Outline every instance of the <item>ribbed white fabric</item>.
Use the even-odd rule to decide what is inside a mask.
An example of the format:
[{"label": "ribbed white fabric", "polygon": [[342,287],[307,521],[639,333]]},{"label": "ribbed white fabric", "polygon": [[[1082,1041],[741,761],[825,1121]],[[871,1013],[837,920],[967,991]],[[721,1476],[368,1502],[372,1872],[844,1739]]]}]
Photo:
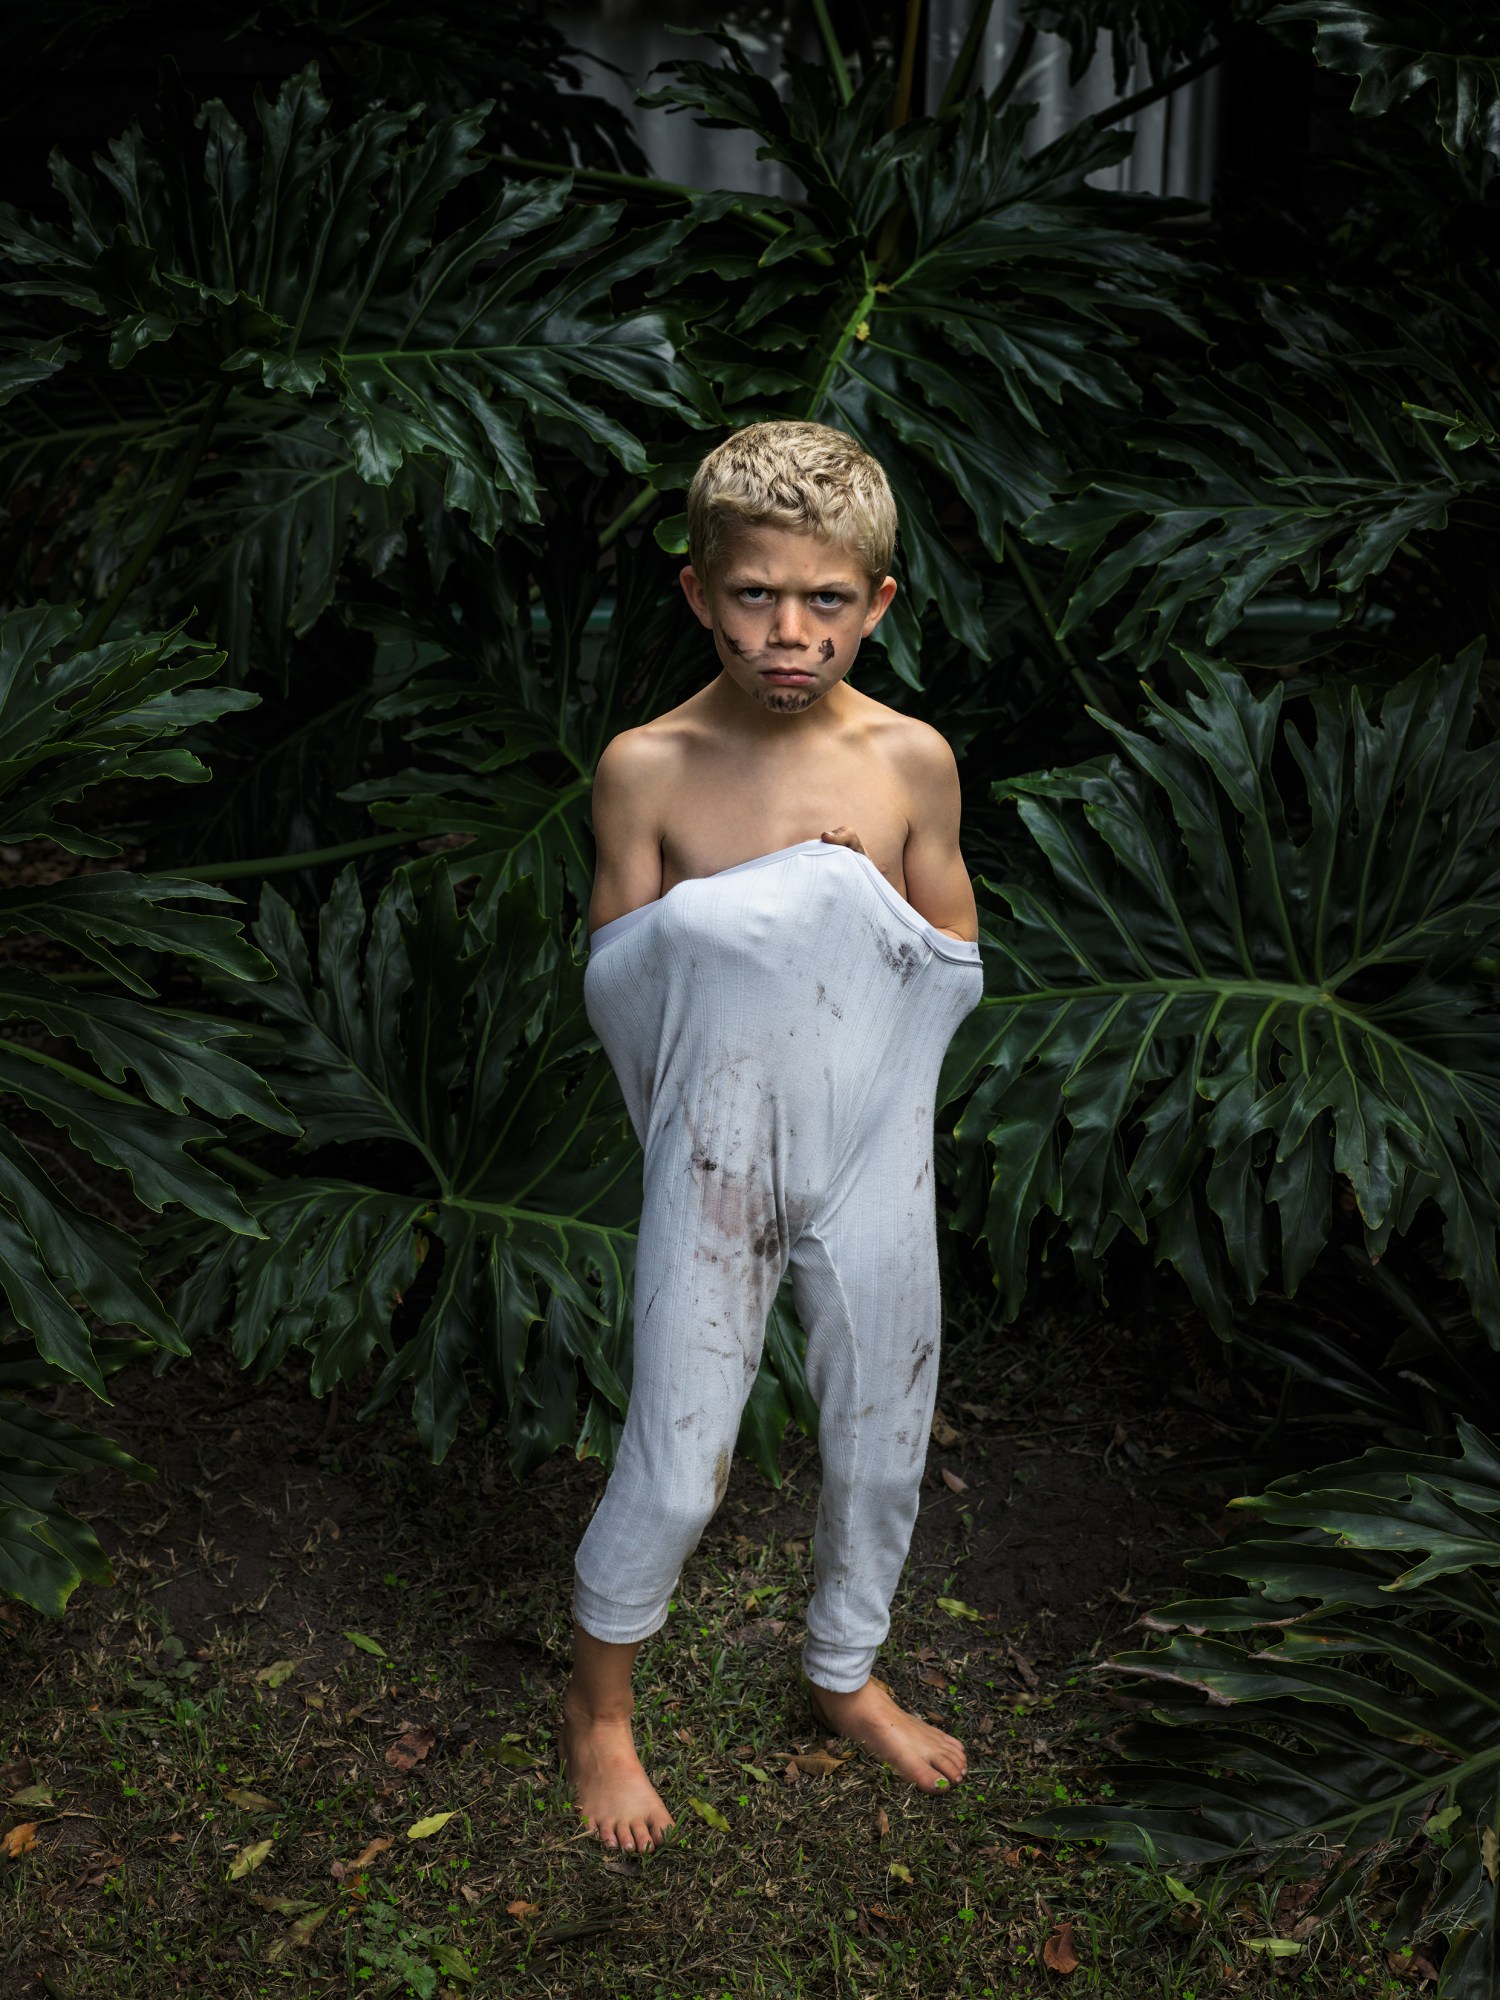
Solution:
[{"label": "ribbed white fabric", "polygon": [[584,987],[589,1017],[612,1063],[645,1154],[631,1394],[617,1464],[576,1556],[574,1614],[584,1629],[605,1642],[637,1642],[661,1627],[680,1569],[723,1497],[742,1410],[760,1364],[767,1314],[789,1262],[818,1418],[823,1478],[803,1663],[811,1681],[846,1692],[868,1680],[910,1542],[935,1395],[941,1322],[931,1156],[935,1085],[951,1035],[983,991],[978,948],[937,932],[890,885],[866,856],[810,840],[675,888],[595,933]]}]

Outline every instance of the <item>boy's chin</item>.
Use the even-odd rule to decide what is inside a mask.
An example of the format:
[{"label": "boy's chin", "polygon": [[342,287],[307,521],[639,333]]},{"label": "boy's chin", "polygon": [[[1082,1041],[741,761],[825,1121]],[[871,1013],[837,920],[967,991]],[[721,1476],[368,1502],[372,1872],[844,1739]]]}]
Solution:
[{"label": "boy's chin", "polygon": [[759,687],[754,690],[755,699],[770,713],[791,714],[803,712],[816,703],[827,690],[819,688],[805,689],[794,689],[767,687]]}]

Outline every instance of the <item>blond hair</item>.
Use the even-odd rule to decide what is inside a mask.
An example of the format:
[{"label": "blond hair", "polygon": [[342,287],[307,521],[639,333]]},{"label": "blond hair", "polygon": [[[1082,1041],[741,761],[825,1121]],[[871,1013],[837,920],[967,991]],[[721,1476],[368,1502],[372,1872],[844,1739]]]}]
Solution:
[{"label": "blond hair", "polygon": [[843,547],[856,557],[874,585],[884,579],[893,558],[897,526],[896,505],[886,476],[879,462],[844,432],[814,422],[783,420],[748,424],[707,454],[696,470],[687,497],[689,560],[701,579],[711,576],[724,542],[737,526],[768,526],[816,534]]}]

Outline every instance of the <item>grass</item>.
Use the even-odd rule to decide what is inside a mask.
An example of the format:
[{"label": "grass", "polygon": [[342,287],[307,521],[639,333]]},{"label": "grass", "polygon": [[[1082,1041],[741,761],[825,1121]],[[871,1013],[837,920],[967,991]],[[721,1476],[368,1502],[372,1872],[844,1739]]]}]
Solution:
[{"label": "grass", "polygon": [[[559,1460],[518,1490],[490,1441],[472,1437],[434,1469],[395,1416],[331,1432],[289,1374],[220,1419],[185,1397],[247,1395],[230,1368],[210,1363],[131,1389],[129,1445],[163,1467],[155,1488],[101,1480],[88,1509],[116,1560],[116,1588],[82,1592],[61,1624],[10,1612],[0,1630],[0,1752],[15,1858],[0,1862],[0,1993],[19,2000],[255,2000],[268,1995],[607,2000],[1009,2000],[1052,1991],[1122,2000],[1206,2000],[1209,1995],[1391,1996],[1403,1990],[1352,1912],[1277,1955],[1296,1912],[1231,1884],[1193,1883],[1189,1902],[1163,1877],[1101,1868],[1087,1849],[1042,1849],[1011,1824],[1063,1796],[1089,1796],[1102,1714],[1088,1647],[1057,1642],[1071,1607],[1041,1605],[1026,1621],[945,1614],[936,1599],[964,1600],[973,1517],[1016,1502],[1008,1439],[969,1431],[948,1455],[966,1482],[961,1499],[930,1474],[957,1527],[908,1569],[880,1669],[899,1695],[967,1740],[972,1774],[948,1795],[926,1798],[814,1729],[796,1672],[817,1469],[809,1446],[792,1447],[783,1491],[738,1465],[728,1502],[686,1570],[669,1626],[643,1653],[638,1682],[642,1753],[679,1819],[679,1838],[660,1855],[611,1857],[581,1832],[556,1773],[553,1730],[565,1669],[570,1552],[598,1490],[598,1470]],[[830,1750],[842,1759],[827,1775],[787,1774],[792,1757]]]}]

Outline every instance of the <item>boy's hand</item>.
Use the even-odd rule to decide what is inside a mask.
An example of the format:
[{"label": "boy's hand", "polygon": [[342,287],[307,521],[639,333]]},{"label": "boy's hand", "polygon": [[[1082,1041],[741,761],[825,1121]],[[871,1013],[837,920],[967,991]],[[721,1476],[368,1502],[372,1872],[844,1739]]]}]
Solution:
[{"label": "boy's hand", "polygon": [[844,846],[860,854],[867,854],[857,833],[844,825],[822,832],[821,839],[826,843]]}]

